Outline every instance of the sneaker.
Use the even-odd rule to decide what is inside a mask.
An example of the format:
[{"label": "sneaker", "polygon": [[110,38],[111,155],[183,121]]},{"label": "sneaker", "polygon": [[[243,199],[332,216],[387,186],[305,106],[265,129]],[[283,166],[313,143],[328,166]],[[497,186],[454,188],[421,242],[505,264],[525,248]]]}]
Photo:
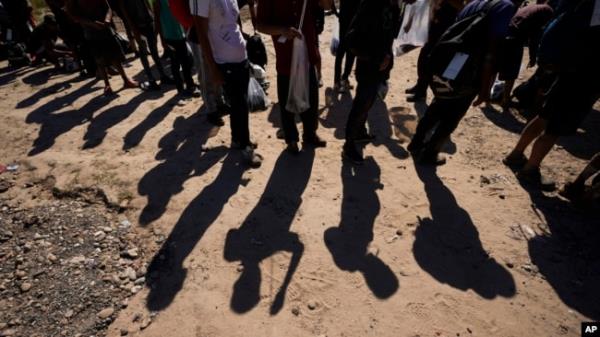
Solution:
[{"label": "sneaker", "polygon": [[167,76],[162,76],[160,80],[161,84],[170,85],[176,84],[175,83],[174,79]]},{"label": "sneaker", "polygon": [[155,83],[157,82],[151,81],[149,82],[144,82],[139,84],[139,86],[142,90],[147,91],[158,91],[161,89],[159,84]]},{"label": "sneaker", "polygon": [[421,93],[419,92],[407,97],[406,100],[408,102],[414,103],[415,102],[422,102],[426,100],[426,95],[425,93]]},{"label": "sneaker", "polygon": [[212,113],[208,115],[207,116],[207,121],[215,126],[221,127],[225,125],[225,123],[222,117],[217,113]]},{"label": "sneaker", "polygon": [[318,136],[314,135],[315,136],[303,137],[303,144],[306,146],[310,146],[316,148],[323,148],[327,146],[327,142],[323,140]]},{"label": "sneaker", "polygon": [[297,143],[293,142],[295,143],[289,143],[287,146],[286,151],[293,155],[298,155],[300,152],[300,150]]},{"label": "sneaker", "polygon": [[573,202],[577,202],[577,201],[581,200],[585,192],[585,185],[578,184],[572,183],[568,183],[559,191],[559,195]]},{"label": "sneaker", "polygon": [[522,153],[514,154],[516,153],[511,153],[501,161],[507,166],[514,169],[520,169],[524,167],[528,161],[527,157]]},{"label": "sneaker", "polygon": [[197,98],[202,96],[201,91],[196,87],[189,87],[183,90],[182,89],[182,94],[189,97],[193,97]]},{"label": "sneaker", "polygon": [[405,91],[406,94],[414,94],[420,91],[420,88],[417,84],[415,85],[414,86],[407,89]]},{"label": "sneaker", "polygon": [[417,160],[418,164],[432,166],[440,166],[445,165],[447,161],[445,157],[438,153],[433,154],[429,154],[423,153],[419,159]]},{"label": "sneaker", "polygon": [[425,144],[412,140],[407,147],[407,151],[414,157],[416,157],[423,149]]},{"label": "sneaker", "polygon": [[365,161],[362,155],[357,149],[355,145],[351,143],[347,143],[345,144],[344,145],[342,155],[343,159],[347,160],[352,163],[358,165],[362,165]]},{"label": "sneaker", "polygon": [[355,143],[364,144],[373,142],[376,138],[375,136],[367,132],[365,132],[365,133],[359,136],[355,139],[354,140]]},{"label": "sneaker", "polygon": [[261,167],[263,159],[263,157],[255,152],[251,145],[242,150],[242,152],[244,159],[248,165],[252,168],[257,168]]},{"label": "sneaker", "polygon": [[[244,150],[247,146],[241,145],[239,142],[233,141],[231,143],[231,148],[234,149]],[[252,140],[248,146],[252,148],[252,149],[256,149],[258,148],[258,144],[256,142],[252,142]]]},{"label": "sneaker", "polygon": [[536,169],[521,170],[517,175],[517,178],[523,183],[542,190],[542,191],[551,192],[555,190],[556,186],[555,182],[543,176],[538,168]]}]

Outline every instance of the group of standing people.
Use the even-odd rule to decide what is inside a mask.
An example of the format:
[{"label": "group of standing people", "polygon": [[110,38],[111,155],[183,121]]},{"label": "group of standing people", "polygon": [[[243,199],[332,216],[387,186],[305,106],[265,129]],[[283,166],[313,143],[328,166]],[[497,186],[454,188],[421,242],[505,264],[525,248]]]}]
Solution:
[{"label": "group of standing people", "polygon": [[[98,73],[106,84],[105,94],[113,93],[108,77],[111,73],[120,74],[125,88],[141,87],[147,90],[159,90],[162,83],[175,84],[179,93],[190,96],[202,96],[209,111],[208,121],[222,127],[223,105],[230,116],[232,147],[241,149],[250,167],[259,167],[263,161],[250,137],[247,99],[250,70],[246,41],[240,19],[240,7],[249,5],[254,29],[272,37],[276,56],[277,88],[283,134],[289,153],[298,154],[300,139],[304,146],[319,148],[328,145],[317,135],[321,59],[319,41],[324,11],[333,11],[339,17],[340,41],[335,62],[334,89],[337,93],[351,91],[350,74],[355,63],[356,92],[347,122],[343,158],[357,164],[363,163],[362,147],[375,139],[366,126],[368,113],[378,96],[380,86],[387,81],[394,64],[393,43],[402,28],[403,8],[418,0],[339,0],[339,12],[333,0],[89,0],[46,0],[55,17],[49,24],[57,23],[63,39],[81,57],[86,54],[93,56]],[[600,96],[600,42],[600,0],[538,0],[533,4],[520,0],[432,0],[428,41],[421,49],[417,68],[418,82],[406,91],[408,102],[425,101],[429,87],[435,95],[407,149],[420,164],[441,165],[446,162],[439,152],[470,107],[489,103],[492,84],[498,76],[506,84],[501,106],[510,108],[514,83],[520,71],[524,47],[529,49],[528,67],[539,66],[535,74],[541,78],[535,91],[536,117],[528,124],[515,148],[504,160],[506,164],[519,170],[518,177],[541,188],[552,186],[540,173],[541,162],[560,136],[573,134]],[[295,39],[304,39],[309,64],[308,77],[309,108],[298,114],[288,111],[287,105],[292,74]],[[122,66],[124,55],[112,18],[114,14],[121,17],[135,44],[148,81],[140,84],[129,78]],[[470,29],[476,40],[478,56],[457,52],[442,74],[434,61],[442,46],[450,42],[449,36],[463,34]],[[440,94],[436,87],[455,83],[466,61],[473,71],[469,89],[451,96]],[[157,35],[171,61],[171,77],[167,74],[160,61]],[[151,70],[148,55],[152,58],[159,74],[158,80]],[[194,66],[198,70],[200,90],[191,75]],[[533,142],[533,149],[528,159],[523,152]],[[297,116],[302,122],[302,139],[296,123]]]}]

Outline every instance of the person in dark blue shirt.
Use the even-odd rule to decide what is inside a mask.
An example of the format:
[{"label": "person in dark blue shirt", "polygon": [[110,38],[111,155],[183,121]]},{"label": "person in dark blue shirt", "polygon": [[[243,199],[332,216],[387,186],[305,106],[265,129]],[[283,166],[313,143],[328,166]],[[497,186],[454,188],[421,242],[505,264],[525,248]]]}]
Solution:
[{"label": "person in dark blue shirt", "polygon": [[[498,0],[489,9],[485,38],[480,45],[487,51],[483,60],[479,93],[451,99],[445,99],[435,98],[418,124],[416,132],[408,148],[409,152],[422,164],[441,165],[445,164],[445,159],[439,155],[440,149],[456,128],[468,110],[471,105],[478,106],[490,100],[490,92],[497,65],[497,56],[499,52],[499,46],[508,34],[509,25],[513,16],[523,0]],[[473,0],[458,15],[457,20],[459,21],[484,10],[491,0]],[[433,131],[429,141],[425,142],[426,136]]]}]

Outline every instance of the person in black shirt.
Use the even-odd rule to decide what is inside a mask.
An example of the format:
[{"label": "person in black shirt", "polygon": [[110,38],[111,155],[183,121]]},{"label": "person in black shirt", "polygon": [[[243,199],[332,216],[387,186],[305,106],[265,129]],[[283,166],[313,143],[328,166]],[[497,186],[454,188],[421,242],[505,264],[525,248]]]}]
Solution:
[{"label": "person in black shirt", "polygon": [[398,1],[392,0],[367,0],[360,3],[357,14],[349,28],[348,38],[348,47],[357,57],[356,73],[357,89],[346,127],[346,140],[343,150],[343,157],[356,164],[361,164],[365,161],[357,147],[357,143],[363,143],[372,141],[374,137],[367,132],[366,127],[367,115],[375,101],[380,84],[385,81],[393,64],[392,44],[399,32],[401,23],[400,18],[400,10]]}]

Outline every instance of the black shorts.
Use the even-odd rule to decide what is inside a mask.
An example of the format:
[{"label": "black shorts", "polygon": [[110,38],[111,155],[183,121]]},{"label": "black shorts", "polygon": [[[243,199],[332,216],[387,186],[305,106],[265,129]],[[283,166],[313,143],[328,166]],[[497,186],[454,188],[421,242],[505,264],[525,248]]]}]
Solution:
[{"label": "black shorts", "polygon": [[593,106],[600,96],[600,90],[598,90],[598,85],[592,85],[588,82],[582,80],[580,76],[574,75],[559,75],[545,96],[545,101],[540,113],[539,117],[547,121],[546,133],[557,136],[567,136],[575,134],[579,127],[593,108]]},{"label": "black shorts", "polygon": [[520,72],[524,52],[523,44],[519,39],[513,38],[508,38],[503,41],[501,56],[499,74],[499,79],[502,81],[507,81],[516,80]]}]

